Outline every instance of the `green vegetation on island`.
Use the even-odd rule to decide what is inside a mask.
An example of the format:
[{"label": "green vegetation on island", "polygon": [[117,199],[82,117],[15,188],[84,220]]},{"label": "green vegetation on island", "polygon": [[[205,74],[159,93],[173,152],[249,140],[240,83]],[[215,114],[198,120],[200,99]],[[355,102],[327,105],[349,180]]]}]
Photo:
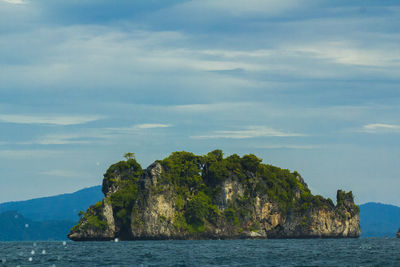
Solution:
[{"label": "green vegetation on island", "polygon": [[[127,239],[133,238],[131,232],[144,227],[146,216],[139,216],[150,202],[148,199],[150,195],[162,195],[169,196],[168,200],[173,210],[173,215],[157,214],[160,225],[173,226],[173,232],[194,235],[209,231],[212,227],[217,228],[223,226],[238,234],[244,231],[256,231],[261,230],[260,222],[254,220],[258,215],[256,207],[260,206],[260,199],[265,203],[270,203],[285,217],[296,215],[303,218],[300,227],[307,228],[308,220],[306,214],[313,210],[333,212],[336,207],[331,199],[326,199],[318,195],[312,195],[306,184],[298,172],[294,172],[267,164],[263,164],[261,159],[252,154],[245,155],[240,157],[237,153],[224,158],[222,150],[215,150],[205,155],[199,156],[189,152],[174,152],[168,157],[154,163],[161,166],[161,172],[155,182],[149,182],[142,177],[153,177],[148,173],[154,169],[143,169],[136,160],[133,153],[125,153],[126,160],[112,165],[104,175],[102,191],[105,195],[105,199],[90,208],[83,214],[80,222],[72,229],[71,233],[83,230],[104,231],[107,227],[107,219],[102,210],[106,204],[111,205],[116,229],[116,235],[123,236]],[[338,205],[350,205],[350,212],[352,216],[358,214],[359,208],[354,204],[352,194],[338,190]],[[346,209],[343,209],[343,216],[347,216]]]}]

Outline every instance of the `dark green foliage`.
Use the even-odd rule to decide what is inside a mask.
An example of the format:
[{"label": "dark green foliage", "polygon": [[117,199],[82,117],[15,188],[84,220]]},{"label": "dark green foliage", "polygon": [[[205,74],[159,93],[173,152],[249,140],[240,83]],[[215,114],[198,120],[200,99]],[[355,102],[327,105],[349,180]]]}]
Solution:
[{"label": "dark green foliage", "polygon": [[351,210],[353,214],[358,213],[359,213],[360,209],[357,205],[354,204],[354,197],[352,193],[352,191],[350,191],[347,193],[341,190],[338,190],[337,193],[337,205],[338,207],[342,207],[346,206],[351,209]]},{"label": "dark green foliage", "polygon": [[337,205],[339,206],[343,206],[344,204],[345,196],[345,192],[340,190],[337,193]]},{"label": "dark green foliage", "polygon": [[185,216],[186,220],[189,224],[198,226],[203,225],[204,221],[209,215],[211,211],[211,201],[210,197],[205,194],[206,193],[200,191],[197,195],[193,196],[193,198],[187,202]]},{"label": "dark green foliage", "polygon": [[226,165],[226,161],[222,161],[210,162],[208,161],[206,164],[206,168],[205,170],[204,177],[207,183],[211,185],[216,185],[221,183],[225,180],[229,178],[230,173]]},{"label": "dark green foliage", "polygon": [[[246,170],[242,165],[242,160],[237,154],[233,154],[225,159],[218,157],[218,160],[215,160],[216,157],[214,156],[218,150],[216,150],[203,157],[204,165],[203,176],[206,182],[210,185],[217,185],[228,179],[233,176],[237,178],[238,180],[243,181],[246,176],[244,171]],[[246,158],[243,162],[245,162],[246,166],[251,168],[255,163],[250,160],[252,159]],[[216,155],[219,155],[222,157],[222,152]],[[252,156],[250,155],[246,155],[245,157]]]},{"label": "dark green foliage", "polygon": [[252,154],[248,154],[250,155],[244,155],[241,159],[241,163],[244,169],[254,173],[255,172],[257,171],[260,164],[262,160],[258,158],[254,155]]},{"label": "dark green foliage", "polygon": [[221,161],[223,158],[223,154],[222,150],[221,150],[218,149],[208,153],[206,157],[208,157],[208,159],[214,161],[214,162]]},{"label": "dark green foliage", "polygon": [[280,207],[286,212],[295,206],[296,206],[295,192],[297,191],[302,193],[309,192],[308,188],[304,188],[304,187],[296,177],[296,175],[292,173],[288,170],[279,168],[271,165],[259,164],[256,171],[257,183],[255,187],[256,194],[267,194],[268,198],[272,201],[279,203]]},{"label": "dark green foliage", "polygon": [[176,201],[175,205],[177,210],[179,211],[183,209],[184,207],[184,202],[181,195],[178,195]]},{"label": "dark green foliage", "polygon": [[85,229],[93,229],[101,231],[105,230],[107,227],[107,223],[103,217],[102,214],[102,210],[103,206],[102,202],[98,202],[94,205],[90,206],[86,213],[80,212],[79,213],[81,217],[79,223],[72,228],[71,231],[74,231],[80,229],[80,228]]},{"label": "dark green foliage", "polygon": [[[160,162],[163,167],[165,171],[164,176],[167,182],[175,186],[180,192],[179,187],[184,187],[192,192],[198,187],[202,184],[201,170],[202,166],[202,158],[193,154],[188,152],[183,151],[181,152],[173,152],[169,157],[165,159]],[[183,191],[186,189],[182,189]]]},{"label": "dark green foliage", "polygon": [[224,216],[228,222],[232,224],[239,225],[239,219],[236,213],[237,213],[237,209],[234,208],[236,207],[231,207],[224,210]]},{"label": "dark green foliage", "polygon": [[[113,210],[117,220],[117,224],[124,225],[130,223],[130,215],[136,199],[138,190],[138,183],[143,171],[139,163],[136,161],[133,153],[126,153],[125,156],[128,159],[125,161],[121,161],[115,164],[111,165],[104,175],[102,191],[108,196],[105,200],[112,205]],[[93,228],[100,230],[106,229],[107,223],[102,215],[103,206],[102,202],[98,202],[87,210],[84,214],[80,213],[81,219],[79,223],[75,226],[73,230],[77,230],[78,227]],[[111,188],[111,192],[116,190],[116,193],[109,194]]]},{"label": "dark green foliage", "polygon": [[212,204],[210,205],[209,206],[209,214],[207,218],[208,221],[215,224],[218,220],[221,215],[221,213],[217,206]]},{"label": "dark green foliage", "polygon": [[204,174],[203,175],[207,183],[211,185],[215,185],[219,184],[225,180],[229,178],[230,173],[226,165],[226,161],[206,161],[205,170]]},{"label": "dark green foliage", "polygon": [[133,158],[129,158],[125,161],[121,161],[115,164],[111,165],[104,175],[102,190],[103,193],[106,194],[109,192],[110,188],[120,188],[130,184],[137,184],[141,175],[142,175],[143,171],[139,163]]},{"label": "dark green foliage", "polygon": [[138,188],[138,184],[134,182],[130,182],[124,181],[125,182],[121,182],[120,187],[121,189],[114,193],[110,196],[110,200],[114,210],[116,210],[117,214],[117,217],[121,219],[125,223],[126,223],[126,219],[130,217],[129,215],[132,208],[137,197]]},{"label": "dark green foliage", "polygon": [[134,153],[128,152],[129,153],[125,153],[124,156],[127,160],[131,159],[135,159],[135,157]]},{"label": "dark green foliage", "polygon": [[82,227],[87,228],[95,228],[99,230],[104,231],[107,227],[107,222],[103,220],[99,219],[99,217],[95,215],[90,215],[86,217],[87,221],[87,224],[86,224]]},{"label": "dark green foliage", "polygon": [[330,209],[334,208],[334,204],[332,200],[330,198],[326,199],[319,195],[313,195],[309,192],[303,192],[301,195],[299,202],[299,205],[297,205],[297,211],[299,211],[304,212],[313,208],[317,208]]},{"label": "dark green foliage", "polygon": [[[319,196],[313,196],[302,179],[299,173],[262,163],[261,159],[252,154],[245,155],[241,157],[236,154],[224,158],[222,150],[215,150],[201,157],[186,151],[173,152],[170,156],[159,162],[163,168],[162,177],[151,189],[154,194],[162,194],[166,188],[170,188],[174,195],[176,212],[174,222],[176,228],[191,233],[202,232],[211,224],[226,223],[233,229],[237,231],[250,230],[257,230],[259,226],[248,224],[254,217],[254,202],[256,197],[276,203],[282,213],[295,212],[304,213],[314,208],[320,208],[329,209],[334,208],[332,201]],[[106,200],[111,202],[117,224],[124,225],[130,225],[131,216],[139,207],[135,205],[140,194],[139,187],[139,181],[144,172],[141,167],[136,161],[133,154],[126,154],[127,161],[122,161],[111,166],[104,175],[103,190],[108,196]],[[238,194],[227,203],[222,204],[224,208],[219,209],[216,205],[221,205],[221,196],[226,183],[240,185],[242,192]],[[95,212],[85,213],[86,220],[96,227],[104,227],[102,218]],[[351,192],[347,194],[338,192],[338,205],[344,205],[347,199],[352,198]],[[141,222],[134,218],[132,225],[140,225]],[[109,195],[110,188],[117,191]],[[163,222],[167,221],[167,217],[160,217]]]},{"label": "dark green foliage", "polygon": [[116,177],[117,176],[118,176],[125,180],[134,180],[140,177],[143,171],[139,163],[133,158],[128,158],[127,161],[121,161],[115,164],[111,165],[104,175],[104,179],[107,180],[111,181],[115,181]]},{"label": "dark green foliage", "polygon": [[174,225],[177,229],[182,230],[188,230],[188,226],[184,215],[180,212],[177,211],[175,215],[175,218]]},{"label": "dark green foliage", "polygon": [[333,208],[332,200],[326,200],[319,196],[313,196],[308,189],[299,181],[300,174],[296,171],[292,173],[288,170],[261,163],[261,159],[252,154],[241,156],[234,154],[224,159],[222,150],[214,150],[206,155],[198,156],[185,151],[172,153],[169,157],[161,161],[164,171],[163,175],[165,182],[173,185],[178,196],[176,205],[179,211],[184,207],[184,216],[181,225],[185,223],[190,227],[203,225],[205,221],[215,223],[222,214],[215,205],[215,201],[219,198],[223,182],[229,180],[240,182],[245,187],[245,195],[237,199],[230,204],[229,208],[224,210],[223,215],[228,222],[234,225],[240,225],[241,221],[249,220],[252,212],[250,200],[257,196],[266,196],[270,201],[278,203],[283,212],[295,211],[304,212],[312,208]]},{"label": "dark green foliage", "polygon": [[119,222],[123,224],[129,224],[130,220],[130,214],[137,197],[139,179],[143,172],[142,168],[135,158],[133,153],[125,153],[124,157],[128,160],[125,161],[121,161],[113,165],[109,168],[104,176],[103,185],[103,192],[107,193],[109,187],[114,187],[119,189],[116,192],[110,195],[108,199],[111,203],[114,211]]},{"label": "dark green foliage", "polygon": [[353,201],[353,196],[352,191],[351,191],[347,193],[341,190],[338,190],[337,193],[337,205],[339,206],[343,206],[347,200]]}]

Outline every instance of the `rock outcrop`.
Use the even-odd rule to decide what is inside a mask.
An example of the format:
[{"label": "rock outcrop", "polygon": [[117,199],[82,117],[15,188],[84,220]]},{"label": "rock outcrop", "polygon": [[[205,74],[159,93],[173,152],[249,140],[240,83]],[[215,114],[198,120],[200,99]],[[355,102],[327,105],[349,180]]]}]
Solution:
[{"label": "rock outcrop", "polygon": [[260,159],[253,155],[222,157],[222,151],[216,150],[205,156],[199,156],[186,152],[176,152],[166,159],[153,163],[144,171],[133,158],[112,165],[104,176],[103,185],[104,200],[90,207],[68,236],[72,240],[80,241],[89,240],[111,240],[115,238],[123,240],[150,239],[223,239],[246,238],[331,238],[360,237],[359,207],[355,205],[352,193],[338,190],[336,206],[330,199],[312,195],[302,177],[296,172],[292,173],[270,165],[262,164]]},{"label": "rock outcrop", "polygon": [[400,238],[400,228],[396,234],[396,237],[399,238]]}]

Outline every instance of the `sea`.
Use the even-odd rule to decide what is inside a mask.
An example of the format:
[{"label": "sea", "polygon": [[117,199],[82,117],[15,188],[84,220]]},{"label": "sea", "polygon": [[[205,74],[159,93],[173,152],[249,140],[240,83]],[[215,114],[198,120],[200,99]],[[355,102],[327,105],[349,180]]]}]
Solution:
[{"label": "sea", "polygon": [[400,266],[400,239],[390,238],[361,238],[359,239],[304,239],[272,240],[216,240],[180,241],[129,241],[85,242],[60,241],[46,242],[0,242],[0,266]]}]

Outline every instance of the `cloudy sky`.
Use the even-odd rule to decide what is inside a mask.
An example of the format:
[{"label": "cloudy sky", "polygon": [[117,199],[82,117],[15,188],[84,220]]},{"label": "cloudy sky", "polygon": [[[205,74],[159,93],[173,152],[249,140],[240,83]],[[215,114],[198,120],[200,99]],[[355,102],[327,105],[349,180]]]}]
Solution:
[{"label": "cloudy sky", "polygon": [[376,201],[399,205],[400,171],[400,3],[395,1],[205,0],[132,0],[0,0],[0,202],[26,199],[74,191],[89,186],[101,184],[103,174],[109,165],[120,160],[125,152],[133,152],[143,167],[176,151],[187,150],[201,155],[219,147],[228,155],[253,153],[269,163],[301,173],[314,193],[335,199],[336,189],[352,190],[358,203]]}]

